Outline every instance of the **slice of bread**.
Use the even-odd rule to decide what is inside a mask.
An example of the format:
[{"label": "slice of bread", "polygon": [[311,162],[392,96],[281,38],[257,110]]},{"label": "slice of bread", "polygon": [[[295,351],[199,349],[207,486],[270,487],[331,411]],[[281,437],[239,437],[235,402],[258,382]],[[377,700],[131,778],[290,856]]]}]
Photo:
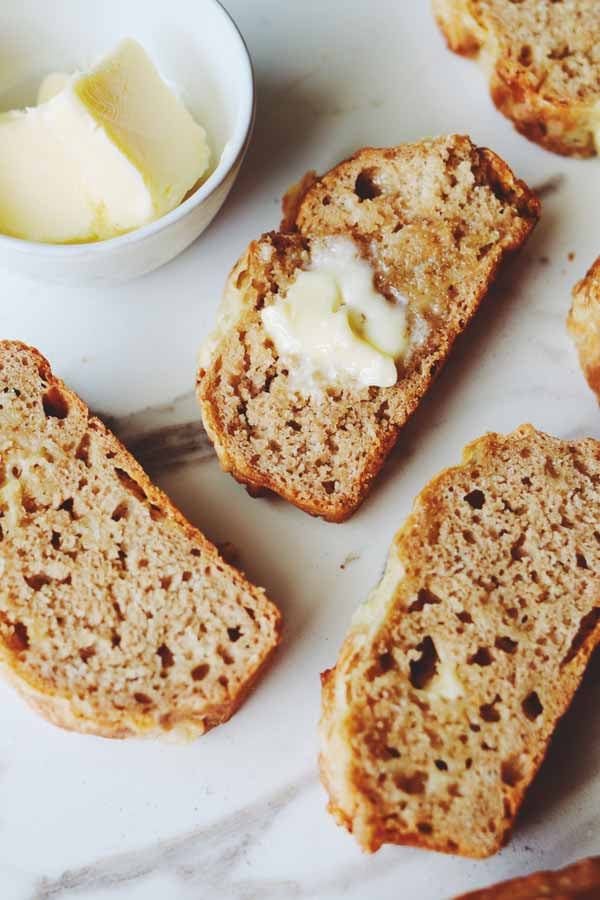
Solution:
[{"label": "slice of bread", "polygon": [[[203,349],[198,379],[198,395],[205,427],[216,448],[222,467],[253,489],[270,489],[308,512],[339,523],[350,516],[364,498],[405,422],[416,408],[445,361],[457,336],[463,331],[481,303],[506,256],[521,247],[539,218],[539,201],[492,151],[475,147],[467,137],[455,135],[390,149],[363,149],[319,179],[312,172],[284,199],[284,230],[253,241],[229,277],[218,328]],[[261,311],[285,294],[301,270],[310,266],[312,253],[322,241],[341,237],[354,242],[355,252],[371,265],[375,285],[391,304],[406,302],[409,353],[398,367],[398,383],[387,388],[332,385],[319,397],[304,395],[295,388],[288,361],[279,357],[263,326]]]},{"label": "slice of bread", "polygon": [[462,895],[454,900],[544,900],[578,900],[598,900],[600,896],[600,856],[581,860],[561,870],[539,872],[523,877],[510,880],[486,889],[478,890]]},{"label": "slice of bread", "polygon": [[477,58],[489,77],[492,98],[499,110],[512,121],[520,133],[556,153],[584,157],[597,154],[600,128],[600,19],[597,0],[442,0],[433,0],[433,11],[450,47],[455,52]]},{"label": "slice of bread", "polygon": [[585,277],[576,284],[573,290],[573,300],[567,323],[568,329],[574,341],[579,357],[581,366],[590,387],[596,394],[600,402],[600,256],[587,273]]},{"label": "slice of bread", "polygon": [[37,351],[22,344],[0,341],[0,671],[39,712],[63,728],[109,737],[158,736],[171,731],[189,739],[230,718],[278,641],[280,615],[263,593],[222,560],[214,546],[191,526],[110,432],[52,372],[48,363]]},{"label": "slice of bread", "polygon": [[590,439],[573,442],[560,441],[526,425],[507,436],[488,434],[466,447],[462,465],[442,472],[424,488],[391,548],[385,575],[354,619],[335,668],[324,674],[320,764],[333,815],[371,852],[384,843],[408,844],[473,857],[491,856],[507,840],[527,788],[539,768],[557,722],[569,706],[600,633],[600,443]]}]

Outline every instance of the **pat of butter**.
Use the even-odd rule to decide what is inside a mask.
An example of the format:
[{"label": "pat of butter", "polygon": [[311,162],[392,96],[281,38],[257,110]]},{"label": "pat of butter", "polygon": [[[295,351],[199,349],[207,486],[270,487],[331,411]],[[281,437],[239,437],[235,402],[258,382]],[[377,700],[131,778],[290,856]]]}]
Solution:
[{"label": "pat of butter", "polygon": [[374,288],[372,268],[358,256],[353,241],[346,238],[332,238],[313,245],[310,269],[299,271],[295,280],[284,295],[262,311],[262,321],[280,356],[290,360],[296,383],[304,382],[304,387],[350,381],[359,387],[375,386],[388,387],[397,382],[396,360],[402,356],[407,346],[405,309],[402,304],[390,302]]},{"label": "pat of butter", "polygon": [[44,79],[39,88],[37,98],[37,105],[40,105],[48,101],[58,94],[67,87],[71,77],[67,73],[55,72],[48,74]]},{"label": "pat of butter", "polygon": [[40,88],[41,106],[0,114],[0,232],[25,239],[56,243],[77,243],[109,238],[149,223],[175,208],[208,170],[210,153],[204,129],[198,125],[160,76],[144,50],[133,40],[127,40],[87,74],[67,78],[55,72]]},{"label": "pat of butter", "polygon": [[465,693],[464,686],[457,676],[455,666],[451,660],[445,656],[439,646],[437,647],[439,658],[437,671],[434,677],[424,689],[424,691],[431,699],[439,699],[453,701],[463,697]]}]

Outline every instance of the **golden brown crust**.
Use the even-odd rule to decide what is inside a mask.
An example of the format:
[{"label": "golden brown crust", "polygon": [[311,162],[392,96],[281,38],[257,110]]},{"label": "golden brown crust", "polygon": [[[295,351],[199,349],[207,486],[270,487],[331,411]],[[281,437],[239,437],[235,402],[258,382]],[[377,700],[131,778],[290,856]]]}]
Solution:
[{"label": "golden brown crust", "polygon": [[[224,562],[215,547],[189,523],[180,511],[161,490],[152,483],[144,471],[112,433],[96,418],[90,415],[86,406],[51,370],[49,363],[37,350],[19,342],[0,341],[0,377],[10,368],[9,384],[16,384],[19,367],[29,367],[44,386],[45,396],[59,396],[68,409],[68,419],[77,422],[77,435],[90,434],[109,453],[111,464],[129,478],[155,517],[160,517],[163,536],[171,531],[185,537],[194,550],[189,569],[199,560],[205,567],[215,566],[233,588],[246,598],[249,606],[255,605],[255,616],[265,616],[272,628],[272,641],[248,663],[246,675],[239,687],[229,695],[202,702],[191,694],[172,704],[166,698],[162,708],[150,711],[143,707],[123,710],[121,714],[93,703],[93,693],[82,686],[67,687],[64,678],[57,684],[45,675],[29,655],[37,653],[35,634],[37,620],[33,617],[26,649],[12,642],[10,629],[0,635],[0,671],[30,705],[53,724],[66,729],[111,738],[163,736],[168,733],[188,738],[197,736],[229,718],[236,710],[267,663],[280,637],[281,625],[279,611],[266,600],[262,591],[250,585],[241,572]],[[4,471],[8,450],[12,443],[10,418],[5,424],[0,414],[0,436],[4,441],[0,454],[0,470]],[[5,528],[2,559],[4,583],[15,564],[7,546],[14,538]],[[0,625],[7,624],[15,613],[14,598],[8,594],[0,598]],[[17,394],[21,398],[28,393],[28,409],[33,411],[40,400],[34,393],[39,389],[25,378]],[[130,575],[133,606],[140,602],[135,585],[136,574]],[[80,565],[73,550],[68,584]],[[49,612],[54,599],[50,588],[43,596]],[[24,521],[24,527],[32,528],[36,507],[32,506],[32,513]],[[84,616],[83,597],[73,596],[72,605],[82,604],[80,616]],[[33,431],[31,423],[23,421],[20,427],[28,433]],[[44,551],[45,565],[51,566],[51,550]],[[97,514],[99,524],[105,514],[99,503]],[[59,617],[52,627],[58,631],[62,628]],[[109,577],[105,589],[109,594],[113,589]],[[32,558],[38,548],[30,546]],[[174,644],[169,652],[178,653]],[[60,472],[57,483],[66,475]],[[38,610],[41,599],[35,599]],[[62,437],[66,444],[71,437]],[[88,577],[95,575],[92,567]],[[132,660],[133,668],[140,663]],[[97,622],[95,632],[101,631]],[[194,577],[188,572],[185,579]]]},{"label": "golden brown crust", "polygon": [[600,641],[600,613],[595,561],[600,552],[592,536],[600,501],[595,492],[600,466],[600,443],[593,441],[561,442],[524,425],[510,436],[488,434],[466,448],[462,465],[442,472],[418,495],[412,513],[393,542],[384,578],[356,616],[334,668],[323,675],[320,770],[334,816],[371,853],[384,843],[408,844],[478,858],[495,853],[508,839],[526,791],[543,761],[552,734],[581,682],[589,657]]},{"label": "golden brown crust", "polygon": [[585,157],[595,156],[600,104],[600,67],[594,59],[594,47],[600,35],[597,15],[590,0],[577,0],[570,4],[549,4],[528,0],[517,5],[507,0],[433,0],[434,15],[450,49],[460,54],[479,58],[489,75],[491,96],[498,109],[514,123],[516,129],[527,138],[558,154]]},{"label": "golden brown crust", "polygon": [[585,277],[576,284],[573,290],[573,300],[567,323],[567,327],[577,349],[582,370],[590,387],[595,393],[600,403],[600,256],[588,271]]},{"label": "golden brown crust", "polygon": [[544,898],[551,900],[596,900],[600,895],[600,856],[581,860],[561,870],[540,872],[501,883],[486,889],[477,890],[458,897],[454,900],[540,900]]},{"label": "golden brown crust", "polygon": [[[319,178],[310,172],[284,200],[283,230],[253,242],[230,276],[226,296],[242,285],[243,312],[219,334],[210,358],[201,364],[197,387],[204,423],[224,469],[255,491],[270,489],[309,513],[339,523],[351,516],[367,495],[399,433],[443,367],[454,342],[474,316],[503,262],[525,242],[540,215],[540,202],[493,151],[474,147],[467,137],[455,136],[387,149],[364,148]],[[288,415],[292,403],[282,366],[271,350],[262,351],[256,310],[273,300],[272,286],[283,292],[297,267],[307,266],[312,241],[348,235],[373,266],[376,280],[384,270],[381,290],[400,293],[408,299],[409,313],[417,317],[429,301],[438,306],[427,337],[403,366],[397,385],[391,388],[344,389],[333,403],[328,397],[307,405],[300,416]],[[327,435],[318,439],[339,450],[320,454],[313,464],[320,469],[309,483],[292,477],[297,462],[313,470],[302,441],[325,430]],[[298,419],[296,443],[271,454],[271,448],[286,443],[289,418]],[[385,183],[370,196],[361,196],[375,172]],[[248,433],[257,438],[255,450],[244,449]],[[239,421],[240,408],[246,420]]]}]

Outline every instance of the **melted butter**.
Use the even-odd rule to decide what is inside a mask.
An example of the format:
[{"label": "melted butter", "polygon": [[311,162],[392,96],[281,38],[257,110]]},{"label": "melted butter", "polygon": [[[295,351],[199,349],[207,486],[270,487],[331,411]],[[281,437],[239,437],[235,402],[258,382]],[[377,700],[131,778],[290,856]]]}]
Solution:
[{"label": "melted butter", "polygon": [[451,701],[459,699],[465,695],[465,689],[456,672],[456,667],[453,661],[445,652],[443,648],[436,644],[439,660],[435,676],[423,690],[430,698]]},{"label": "melted butter", "polygon": [[310,269],[298,271],[296,278],[284,295],[262,311],[263,325],[281,357],[290,359],[295,387],[310,391],[322,385],[350,382],[359,387],[375,386],[390,387],[397,382],[396,362],[406,353],[407,343],[405,304],[389,302],[374,286],[372,269],[367,262],[358,256],[353,240],[345,238],[332,238],[313,244]]}]

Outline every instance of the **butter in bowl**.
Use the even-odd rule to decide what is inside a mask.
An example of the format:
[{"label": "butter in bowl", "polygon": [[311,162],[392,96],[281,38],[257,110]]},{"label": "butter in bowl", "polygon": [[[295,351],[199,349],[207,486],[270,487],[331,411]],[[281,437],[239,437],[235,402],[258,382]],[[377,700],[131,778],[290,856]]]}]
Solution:
[{"label": "butter in bowl", "polygon": [[52,243],[80,243],[109,239],[147,224],[174,210],[208,172],[210,155],[206,134],[158,72],[141,45],[128,38],[87,73],[70,76],[52,72],[41,84],[37,106],[0,114],[0,233],[22,239]]},{"label": "butter in bowl", "polygon": [[216,0],[172,0],[168,8],[157,2],[107,0],[100,11],[86,4],[79,6],[78,22],[73,22],[73,3],[57,0],[50,16],[44,4],[40,17],[34,15],[36,2],[10,8],[4,36],[12,56],[3,55],[0,70],[0,266],[52,282],[81,285],[120,282],[148,272],[173,258],[199,236],[219,210],[233,184],[249,142],[254,117],[254,84],[248,51],[233,21]]}]

